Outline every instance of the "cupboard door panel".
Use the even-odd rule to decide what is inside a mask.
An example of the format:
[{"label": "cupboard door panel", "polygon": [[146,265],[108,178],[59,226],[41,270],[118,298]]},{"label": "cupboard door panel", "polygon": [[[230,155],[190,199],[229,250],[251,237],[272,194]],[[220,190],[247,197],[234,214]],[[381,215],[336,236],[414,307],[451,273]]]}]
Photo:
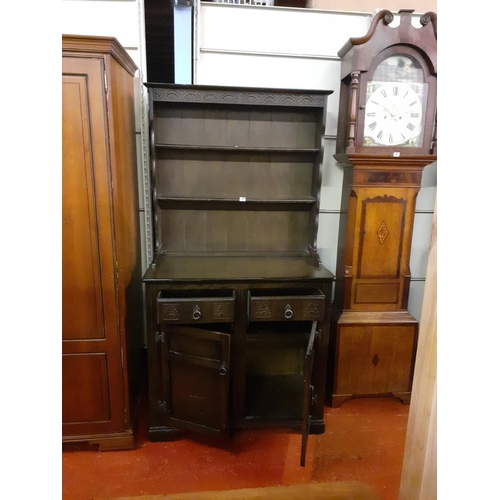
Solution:
[{"label": "cupboard door panel", "polygon": [[411,386],[412,360],[417,331],[414,325],[402,326],[383,325],[385,326],[341,326],[339,332],[339,354],[337,384],[337,394],[383,394],[409,391]]},{"label": "cupboard door panel", "polygon": [[228,433],[228,414],[230,351],[230,334],[217,332],[190,327],[174,327],[166,329],[166,343],[163,361],[167,376],[167,425],[178,428],[208,434],[220,435]]}]

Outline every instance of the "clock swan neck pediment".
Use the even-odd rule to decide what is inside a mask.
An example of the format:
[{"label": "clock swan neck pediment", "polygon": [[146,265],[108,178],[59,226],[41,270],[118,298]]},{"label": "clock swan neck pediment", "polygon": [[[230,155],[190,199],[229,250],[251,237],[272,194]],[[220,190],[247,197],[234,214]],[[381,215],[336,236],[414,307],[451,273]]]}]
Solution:
[{"label": "clock swan neck pediment", "polygon": [[[365,36],[350,38],[338,52],[338,56],[345,59],[345,64],[342,68],[342,79],[354,68],[367,72],[373,59],[364,57],[368,53],[375,54],[392,45],[401,44],[406,44],[426,55],[431,73],[437,73],[437,15],[433,12],[427,12],[420,17],[421,28],[414,27],[411,23],[413,9],[402,9],[398,12],[401,21],[397,27],[391,27],[394,17],[391,11],[383,9],[374,16],[369,29]],[[371,51],[366,51],[366,45],[370,47]]]}]

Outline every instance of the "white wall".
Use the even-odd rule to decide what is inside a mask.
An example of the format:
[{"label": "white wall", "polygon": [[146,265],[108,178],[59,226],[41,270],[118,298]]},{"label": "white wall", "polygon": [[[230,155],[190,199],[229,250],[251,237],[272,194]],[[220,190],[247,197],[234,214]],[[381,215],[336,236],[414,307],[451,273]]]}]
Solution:
[{"label": "white wall", "polygon": [[141,229],[142,253],[142,267],[144,272],[151,257],[151,244],[147,243],[151,236],[151,224],[147,215],[149,211],[149,158],[147,116],[143,83],[147,80],[145,50],[144,15],[143,0],[62,0],[61,5],[61,16],[62,34],[69,34],[115,37],[125,49],[134,61],[138,68],[135,78],[136,112],[136,145],[138,162],[138,170],[137,175],[139,187],[139,217]]},{"label": "white wall", "polygon": [[[336,145],[338,106],[340,83],[340,60],[336,53],[349,38],[366,35],[373,15],[367,13],[222,4],[202,2],[196,5],[198,29],[195,45],[195,83],[237,86],[273,87],[333,90],[333,94],[328,98],[326,132],[318,236],[318,248],[323,264],[334,273],[336,268],[338,233],[340,214],[340,197],[344,170],[333,158]],[[410,285],[409,310],[419,320],[424,287],[436,187],[436,164],[424,168],[423,185],[418,197],[411,257],[412,280]],[[394,23],[399,22],[397,15]]]}]

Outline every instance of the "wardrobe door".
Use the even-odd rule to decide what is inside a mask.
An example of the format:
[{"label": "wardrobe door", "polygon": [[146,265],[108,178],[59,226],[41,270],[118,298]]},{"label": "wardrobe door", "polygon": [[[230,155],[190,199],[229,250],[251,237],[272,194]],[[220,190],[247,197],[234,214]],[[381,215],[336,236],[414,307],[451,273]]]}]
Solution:
[{"label": "wardrobe door", "polygon": [[63,237],[62,246],[62,345],[63,361],[62,368],[63,436],[78,436],[119,430],[123,427],[122,418],[121,364],[118,353],[117,338],[118,326],[112,232],[112,214],[110,206],[110,185],[106,97],[104,85],[104,60],[97,58],[63,57],[62,104],[62,233]]}]

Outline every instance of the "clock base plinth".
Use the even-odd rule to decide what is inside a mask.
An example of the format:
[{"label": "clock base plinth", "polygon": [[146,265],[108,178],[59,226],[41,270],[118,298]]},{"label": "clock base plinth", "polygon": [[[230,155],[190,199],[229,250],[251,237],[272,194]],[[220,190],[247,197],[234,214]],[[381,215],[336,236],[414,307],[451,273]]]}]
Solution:
[{"label": "clock base plinth", "polygon": [[383,397],[389,397],[396,398],[404,405],[409,405],[411,398],[411,392],[407,392],[403,393],[376,394],[373,395],[369,394],[355,395],[357,394],[335,394],[331,396],[331,400],[330,405],[333,408],[338,408],[346,401],[350,399],[358,398]]},{"label": "clock base plinth", "polygon": [[402,393],[393,393],[393,395],[394,397],[399,399],[403,405],[409,405],[411,400],[411,392],[404,392]]},{"label": "clock base plinth", "polygon": [[352,394],[332,394],[331,397],[331,404],[330,404],[332,408],[339,408],[345,401],[354,397],[356,397]]},{"label": "clock base plinth", "polygon": [[409,404],[418,333],[418,321],[406,311],[359,312],[343,311],[336,324],[334,345],[335,367],[333,375],[333,386],[331,401],[333,407],[338,407],[346,400],[352,397],[394,396],[400,399],[403,404]]}]

